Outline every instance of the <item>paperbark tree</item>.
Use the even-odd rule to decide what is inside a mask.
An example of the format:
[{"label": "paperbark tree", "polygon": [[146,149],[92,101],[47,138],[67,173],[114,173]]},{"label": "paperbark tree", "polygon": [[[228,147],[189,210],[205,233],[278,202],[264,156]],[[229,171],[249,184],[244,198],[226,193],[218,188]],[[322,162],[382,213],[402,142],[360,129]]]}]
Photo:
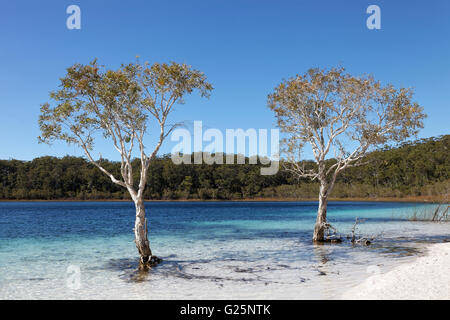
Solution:
[{"label": "paperbark tree", "polygon": [[[212,87],[207,81],[204,74],[184,64],[142,64],[138,62],[124,65],[116,70],[107,70],[95,60],[87,65],[76,64],[67,69],[67,74],[62,79],[58,89],[50,93],[51,103],[42,104],[39,120],[41,135],[38,141],[48,143],[57,140],[61,140],[81,147],[89,161],[110,178],[112,182],[127,189],[135,205],[136,211],[134,232],[136,246],[140,256],[140,264],[145,268],[160,260],[153,256],[148,239],[147,223],[143,196],[146,184],[149,165],[156,155],[165,139],[175,126],[167,126],[167,119],[176,104],[183,103],[184,96],[198,90],[202,97],[208,97]],[[94,140],[102,135],[110,141],[121,157],[120,177],[114,175],[103,167],[101,162],[94,160],[93,152]],[[152,122],[156,128],[156,144],[147,152],[149,145],[144,142]],[[140,161],[139,181],[134,179],[132,162],[135,152]]]},{"label": "paperbark tree", "polygon": [[[325,233],[329,226],[327,222],[327,204],[338,174],[349,167],[359,165],[365,154],[373,148],[391,142],[398,142],[416,134],[423,125],[422,120],[426,117],[421,106],[412,101],[413,89],[404,88],[397,89],[389,84],[384,86],[370,76],[356,77],[345,73],[344,68],[333,68],[329,70],[316,69],[308,70],[304,75],[298,75],[279,84],[268,98],[268,107],[275,112],[278,124],[285,137],[283,145],[287,156],[286,169],[299,178],[309,178],[320,183],[318,212],[313,235],[314,242],[325,242]],[[307,144],[311,147],[316,166],[307,168],[300,162],[301,154]],[[330,161],[329,152],[334,150],[334,161]]]}]

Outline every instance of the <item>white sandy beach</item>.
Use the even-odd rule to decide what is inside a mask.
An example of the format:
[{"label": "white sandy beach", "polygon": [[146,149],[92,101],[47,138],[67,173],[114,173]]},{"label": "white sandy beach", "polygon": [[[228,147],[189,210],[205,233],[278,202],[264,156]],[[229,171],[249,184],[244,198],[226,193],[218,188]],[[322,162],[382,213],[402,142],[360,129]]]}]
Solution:
[{"label": "white sandy beach", "polygon": [[346,292],[342,297],[344,299],[393,299],[397,300],[408,299],[439,299],[446,300],[450,299],[450,243],[433,244],[429,247],[427,255],[419,258],[411,263],[401,265],[386,273],[382,274],[375,274],[359,285]]}]

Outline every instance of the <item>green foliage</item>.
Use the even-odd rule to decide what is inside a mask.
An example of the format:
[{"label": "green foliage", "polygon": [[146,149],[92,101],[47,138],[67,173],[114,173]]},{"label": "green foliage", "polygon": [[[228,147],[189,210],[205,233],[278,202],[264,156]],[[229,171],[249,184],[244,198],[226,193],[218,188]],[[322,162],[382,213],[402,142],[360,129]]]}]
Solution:
[{"label": "green foliage", "polygon": [[[393,197],[448,194],[450,190],[450,135],[404,143],[395,148],[387,147],[368,154],[364,160],[368,165],[350,168],[339,176],[333,192],[330,196],[339,198],[356,197]],[[144,195],[145,199],[186,199],[223,200],[249,198],[284,198],[315,199],[318,193],[318,184],[306,179],[297,181],[287,171],[281,171],[272,176],[260,176],[260,164],[250,165],[247,158],[246,165],[192,165],[174,165],[169,155],[156,158],[150,165],[147,184]],[[130,199],[127,191],[115,184],[92,164],[82,158],[67,156],[63,158],[47,157],[37,158],[31,161],[7,160],[0,160],[0,199],[78,199],[82,200],[95,199]],[[120,174],[120,162],[100,161],[101,165],[114,174]],[[132,165],[137,169],[141,162],[136,158]],[[330,159],[330,163],[336,160]]]}]

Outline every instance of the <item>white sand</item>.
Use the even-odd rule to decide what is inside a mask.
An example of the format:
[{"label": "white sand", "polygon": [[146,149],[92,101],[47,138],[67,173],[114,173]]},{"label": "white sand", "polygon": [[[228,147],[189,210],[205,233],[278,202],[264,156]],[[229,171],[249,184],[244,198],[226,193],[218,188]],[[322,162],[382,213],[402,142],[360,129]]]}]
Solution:
[{"label": "white sand", "polygon": [[384,274],[377,274],[367,279],[367,280],[346,292],[342,297],[344,299],[394,299],[398,300],[407,299],[441,299],[446,300],[450,299],[450,243],[442,243],[433,245],[428,248],[428,254],[410,263],[396,267],[396,268]]}]

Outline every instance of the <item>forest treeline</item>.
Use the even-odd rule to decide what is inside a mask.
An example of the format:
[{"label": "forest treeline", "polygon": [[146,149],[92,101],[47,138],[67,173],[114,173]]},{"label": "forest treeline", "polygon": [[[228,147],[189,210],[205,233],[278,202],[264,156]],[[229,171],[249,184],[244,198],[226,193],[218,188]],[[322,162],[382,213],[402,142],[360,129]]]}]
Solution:
[{"label": "forest treeline", "polygon": [[[331,196],[335,198],[365,198],[445,195],[449,193],[450,185],[450,134],[437,137],[408,142],[395,147],[385,147],[367,155],[363,161],[369,164],[347,169],[338,177],[336,185]],[[272,176],[264,176],[260,174],[261,164],[227,165],[187,164],[175,165],[169,155],[156,158],[151,165],[144,198],[158,200],[185,199],[221,200],[263,198],[315,199],[318,193],[318,183],[307,180],[296,180],[292,175],[281,168],[277,174]],[[33,200],[77,199],[82,200],[115,199],[130,199],[127,191],[111,182],[108,177],[82,158],[69,156],[61,158],[46,156],[29,161],[11,160],[0,160],[0,199]],[[103,167],[120,177],[120,163],[106,160],[101,160]],[[140,162],[136,159],[133,164],[137,182]],[[306,161],[304,166],[314,166],[313,162]]]}]

